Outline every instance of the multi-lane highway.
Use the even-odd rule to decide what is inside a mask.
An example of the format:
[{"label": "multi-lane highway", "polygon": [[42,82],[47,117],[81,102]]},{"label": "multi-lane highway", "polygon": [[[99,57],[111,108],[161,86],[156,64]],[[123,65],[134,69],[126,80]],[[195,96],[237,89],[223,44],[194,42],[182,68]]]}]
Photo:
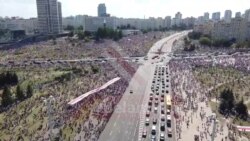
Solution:
[{"label": "multi-lane highway", "polygon": [[[171,59],[166,56],[171,52],[172,44],[174,41],[187,34],[187,31],[183,32],[174,34],[155,43],[148,53],[147,58],[143,63],[138,69],[132,78],[126,91],[120,102],[118,104],[116,108],[104,130],[99,138],[100,141],[108,141],[106,140],[113,141],[135,141],[140,140],[140,135],[142,134],[145,123],[146,116],[146,112],[150,93],[152,92],[151,89],[152,82],[156,65],[163,65]],[[154,54],[161,49],[163,53],[159,54]],[[158,58],[152,59],[156,55],[158,56]],[[158,121],[161,117],[156,116]],[[165,60],[162,60],[164,56]],[[147,133],[150,134],[150,132]]]}]

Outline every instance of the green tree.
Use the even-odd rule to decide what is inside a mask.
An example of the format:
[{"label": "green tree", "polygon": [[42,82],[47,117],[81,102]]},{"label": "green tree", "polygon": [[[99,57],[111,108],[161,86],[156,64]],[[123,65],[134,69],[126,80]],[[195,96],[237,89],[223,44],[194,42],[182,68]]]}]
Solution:
[{"label": "green tree", "polygon": [[74,36],[74,32],[72,31],[70,31],[68,35],[68,37],[73,37]]},{"label": "green tree", "polygon": [[83,26],[81,24],[77,29],[80,31],[84,30],[83,29]]},{"label": "green tree", "polygon": [[189,34],[188,32],[188,37],[191,39],[197,40],[198,38],[199,40],[202,34],[199,32],[190,32]]},{"label": "green tree", "polygon": [[94,74],[98,73],[99,72],[99,68],[95,67],[96,66],[91,66],[91,69]]},{"label": "green tree", "polygon": [[12,95],[8,87],[6,86],[5,85],[2,95],[2,101],[1,105],[4,107],[6,107],[12,103],[12,99],[11,95]]},{"label": "green tree", "polygon": [[20,86],[21,85],[17,85],[16,90],[16,96],[17,100],[21,100],[20,101],[24,100],[25,97],[23,91]]},{"label": "green tree", "polygon": [[70,31],[74,31],[74,27],[70,25],[67,25],[65,29],[65,30]]},{"label": "green tree", "polygon": [[119,30],[119,34],[117,35],[119,35],[119,39],[120,39],[124,36],[123,35],[121,30]]},{"label": "green tree", "polygon": [[122,38],[122,34],[121,32],[117,30],[112,30],[114,29],[103,27],[105,28],[98,28],[97,32],[95,34],[95,38],[98,42],[99,39],[106,39],[104,38],[112,39],[116,41]]},{"label": "green tree", "polygon": [[83,40],[85,37],[84,32],[82,31],[78,31],[77,35],[79,40]]},{"label": "green tree", "polygon": [[216,39],[218,40],[213,40],[213,41],[212,45],[216,47],[224,46],[223,45],[224,40],[220,40]]},{"label": "green tree", "polygon": [[91,36],[91,32],[87,31],[84,31],[84,35],[88,37]]},{"label": "green tree", "polygon": [[246,45],[247,43],[247,48],[250,48],[250,40],[248,41],[247,41]]},{"label": "green tree", "polygon": [[246,120],[248,116],[248,110],[246,105],[244,104],[243,99],[235,105],[236,116],[242,119],[245,119]]},{"label": "green tree", "polygon": [[221,101],[219,107],[219,112],[223,115],[225,115],[227,110],[227,103],[225,101]]},{"label": "green tree", "polygon": [[225,89],[221,92],[220,97],[220,103],[221,101],[219,108],[220,113],[224,115],[228,115],[231,114],[234,107],[235,101],[234,95],[232,91],[233,90],[227,89]]},{"label": "green tree", "polygon": [[32,97],[33,93],[33,89],[31,85],[32,84],[28,84],[27,88],[26,95],[28,98]]},{"label": "green tree", "polygon": [[202,45],[212,46],[211,45],[211,40],[207,37],[202,37],[199,39],[199,43]]}]

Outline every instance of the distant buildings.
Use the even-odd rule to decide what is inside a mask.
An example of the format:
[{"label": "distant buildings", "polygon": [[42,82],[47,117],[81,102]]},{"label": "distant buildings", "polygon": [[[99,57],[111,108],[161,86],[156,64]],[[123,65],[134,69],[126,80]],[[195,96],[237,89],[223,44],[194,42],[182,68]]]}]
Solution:
[{"label": "distant buildings", "polygon": [[212,20],[215,21],[219,21],[220,19],[220,12],[216,12],[212,14]]},{"label": "distant buildings", "polygon": [[98,17],[89,16],[85,15],[80,15],[68,17],[63,18],[63,27],[66,27],[67,25],[71,25],[75,27],[83,26],[84,31],[90,31],[92,32],[97,31],[98,28],[106,26],[107,27],[115,29],[118,28],[123,28],[125,27],[130,29],[149,30],[156,30],[169,29],[174,26],[175,28],[184,27],[192,28],[196,19],[194,17],[182,19],[182,14],[178,11],[173,19],[171,19],[171,16],[166,16],[164,19],[160,17],[156,18],[152,17],[146,18],[148,19],[130,18],[123,18],[111,17],[106,13],[106,9],[105,4],[99,4],[98,9]]},{"label": "distant buildings", "polygon": [[209,13],[207,12],[203,14],[205,15],[203,16],[205,21],[208,21],[209,19]]},{"label": "distant buildings", "polygon": [[214,22],[212,21],[208,21],[202,24],[198,24],[194,25],[194,31],[196,32],[200,32],[206,35],[211,35],[212,33],[212,31],[214,27]]},{"label": "distant buildings", "polygon": [[[200,33],[211,35],[212,38],[215,39],[220,39],[229,40],[234,39],[239,42],[243,41],[248,40],[250,39],[250,9],[247,9],[243,15],[239,12],[236,12],[235,17],[236,18],[232,18],[232,11],[230,10],[226,10],[225,13],[223,20],[219,20],[220,18],[220,14],[219,12],[213,13],[211,21],[208,21],[200,22],[202,16],[197,19],[194,27],[194,31],[197,32],[202,32]],[[204,16],[205,18],[205,13]]]},{"label": "distant buildings", "polygon": [[164,27],[169,28],[171,27],[171,16],[166,16],[164,20]]},{"label": "distant buildings", "polygon": [[230,23],[231,21],[232,15],[232,11],[230,10],[226,10],[224,16],[224,18],[225,22]]},{"label": "distant buildings", "polygon": [[249,23],[250,21],[250,9],[249,9],[245,11],[244,17]]},{"label": "distant buildings", "polygon": [[196,24],[202,24],[206,21],[205,20],[204,16],[199,16],[196,21]]},{"label": "distant buildings", "polygon": [[239,18],[242,17],[241,12],[236,12],[235,14],[235,18]]},{"label": "distant buildings", "polygon": [[106,27],[114,29],[116,28],[115,23],[115,19],[112,17],[98,17],[84,16],[84,25],[83,27],[85,31],[88,31],[93,32],[98,30],[98,28],[102,27]]},{"label": "distant buildings", "polygon": [[62,32],[62,16],[61,7],[61,3],[57,2],[57,0],[37,0],[37,5],[38,23],[38,28],[40,33],[47,34],[57,34]]},{"label": "distant buildings", "polygon": [[102,3],[98,5],[98,17],[108,17],[109,15],[108,13],[107,15],[106,8],[106,7],[104,3]]},{"label": "distant buildings", "polygon": [[189,29],[193,28],[194,24],[195,24],[196,18],[192,17],[187,17],[189,18],[182,19],[182,24],[184,25]]},{"label": "distant buildings", "polygon": [[37,30],[38,25],[37,18],[24,19],[20,18],[4,18],[6,19],[1,19],[0,22],[0,29],[18,30],[24,30],[26,34],[34,34]]},{"label": "distant buildings", "polygon": [[59,27],[59,33],[62,33],[63,32],[62,19],[62,13],[61,2],[58,2],[58,13]]},{"label": "distant buildings", "polygon": [[175,18],[178,19],[182,19],[182,14],[179,12],[178,11],[175,15]]},{"label": "distant buildings", "polygon": [[238,41],[244,41],[248,39],[249,39],[248,32],[247,32],[249,29],[248,23],[245,19],[241,18],[233,18],[230,23],[228,23],[225,21],[220,21],[214,24],[214,27],[212,33],[212,38],[217,39],[227,39],[225,40],[232,39],[236,39]]},{"label": "distant buildings", "polygon": [[106,27],[114,29],[128,29],[132,31],[141,30],[153,30],[172,29],[170,28],[176,29],[178,28],[183,29],[187,28],[188,29],[193,28],[195,31],[210,35],[216,39],[231,39],[233,38],[239,41],[243,41],[250,38],[250,9],[246,10],[242,15],[239,11],[235,14],[235,18],[232,18],[232,10],[226,10],[222,21],[220,17],[220,12],[212,13],[211,20],[208,12],[205,12],[204,15],[197,17],[199,18],[190,17],[182,19],[182,14],[178,11],[173,19],[171,16],[167,16],[164,18],[159,17],[157,18],[151,17],[142,19],[136,18],[123,18],[111,17],[107,12],[106,5],[102,3],[98,5],[98,16],[96,17],[85,15],[81,15],[66,17],[62,18],[62,14],[61,3],[56,0],[37,0],[37,8],[38,18],[27,19],[15,18],[0,18],[0,29],[24,30],[29,34],[36,33],[39,29],[40,33],[49,34],[57,34],[63,32],[63,27],[70,25],[76,28],[82,26],[84,31],[88,31],[93,32],[97,31],[101,27]]},{"label": "distant buildings", "polygon": [[174,17],[171,22],[171,26],[177,26],[177,27],[181,25],[182,21],[182,14],[179,12],[178,11],[175,15],[175,19]]}]

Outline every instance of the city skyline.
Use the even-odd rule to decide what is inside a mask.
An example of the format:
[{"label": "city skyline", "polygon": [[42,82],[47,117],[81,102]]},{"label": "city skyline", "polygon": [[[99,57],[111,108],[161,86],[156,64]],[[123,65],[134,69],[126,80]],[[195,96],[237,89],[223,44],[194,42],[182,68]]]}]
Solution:
[{"label": "city skyline", "polygon": [[[192,16],[197,17],[202,15],[206,12],[210,12],[210,19],[212,13],[218,11],[223,13],[227,10],[231,10],[234,16],[236,12],[244,13],[245,10],[249,8],[247,0],[233,1],[229,2],[225,0],[218,1],[214,0],[210,0],[209,3],[203,2],[199,0],[192,0],[188,1],[180,0],[166,0],[168,1],[160,0],[127,0],[126,2],[117,0],[107,0],[87,1],[74,0],[70,1],[66,0],[59,0],[62,4],[62,13],[63,17],[79,15],[84,15],[97,16],[97,8],[99,3],[105,3],[107,9],[107,13],[111,13],[111,16],[126,18],[139,18],[158,17],[173,16],[179,11],[183,14],[183,18]],[[37,17],[36,2],[35,0],[24,0],[20,1],[14,0],[0,0],[1,4],[0,9],[0,16],[3,17],[7,16],[10,17],[17,16],[25,18]],[[198,6],[194,6],[194,2]],[[26,10],[20,10],[24,8]],[[224,16],[223,14],[220,16]]]}]

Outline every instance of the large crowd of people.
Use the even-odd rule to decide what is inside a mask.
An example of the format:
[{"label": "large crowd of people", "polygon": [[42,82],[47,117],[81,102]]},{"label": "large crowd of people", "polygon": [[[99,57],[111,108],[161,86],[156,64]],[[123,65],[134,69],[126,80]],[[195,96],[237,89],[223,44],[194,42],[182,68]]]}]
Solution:
[{"label": "large crowd of people", "polygon": [[[173,108],[176,122],[175,129],[176,127],[177,140],[184,140],[187,138],[192,138],[195,140],[208,140],[214,138],[217,140],[227,140],[236,139],[236,135],[232,136],[232,131],[228,127],[233,125],[229,120],[225,119],[221,122],[217,123],[218,120],[213,110],[209,107],[209,103],[211,99],[210,91],[215,88],[215,85],[207,85],[210,87],[204,87],[194,74],[193,72],[198,68],[209,68],[216,67],[224,69],[234,69],[244,73],[250,73],[250,56],[243,54],[236,54],[238,55],[226,56],[201,57],[180,58],[176,58],[171,60],[169,64],[171,77],[171,83],[173,95],[173,99],[175,104]],[[214,74],[220,72],[212,72],[216,77],[219,77],[216,85],[227,82],[224,77],[222,73],[218,74]],[[196,131],[190,130],[189,128],[196,129]]]},{"label": "large crowd of people", "polygon": [[[43,64],[34,64],[23,67],[22,71],[29,70],[27,73],[18,73],[27,76],[23,76],[22,79],[36,77],[28,73],[33,71],[31,70],[37,71],[36,75],[41,75],[41,77],[52,69],[60,71],[61,70],[70,74],[70,78],[65,81],[60,81],[61,79],[50,80],[45,83],[39,83],[39,85],[34,84],[35,94],[31,98],[19,103],[15,103],[8,111],[1,113],[2,122],[0,122],[0,127],[1,131],[0,135],[2,140],[45,140],[49,138],[49,134],[50,129],[48,121],[48,113],[47,104],[43,101],[51,95],[53,96],[55,100],[52,105],[53,128],[60,130],[61,136],[63,140],[74,140],[75,136],[80,138],[75,138],[77,140],[81,138],[97,140],[101,132],[104,128],[115,106],[119,101],[128,84],[129,80],[138,67],[136,63],[114,60],[116,61],[97,62],[93,61],[89,61],[69,63]],[[71,100],[91,90],[99,87],[115,77],[121,77],[121,80],[110,86],[106,89],[99,92],[88,97],[70,112],[66,104]],[[20,69],[20,66],[16,66],[11,69]],[[103,111],[107,113],[102,116]],[[90,128],[94,130],[86,130]]]},{"label": "large crowd of people", "polygon": [[136,56],[145,56],[148,51],[153,44],[163,36],[163,32],[150,32],[145,34],[141,34],[124,37],[117,42],[110,40],[104,40],[100,42],[97,42],[93,40],[86,42],[76,39],[70,39],[67,37],[59,38],[54,42],[53,40],[45,41],[34,44],[27,45],[23,47],[9,50],[2,50],[0,53],[0,62],[16,61],[35,60],[35,59],[40,60],[47,60],[49,59],[54,60],[77,59],[86,58],[109,57],[104,55],[106,51],[107,53],[109,48],[113,48],[117,50],[123,57]]}]

